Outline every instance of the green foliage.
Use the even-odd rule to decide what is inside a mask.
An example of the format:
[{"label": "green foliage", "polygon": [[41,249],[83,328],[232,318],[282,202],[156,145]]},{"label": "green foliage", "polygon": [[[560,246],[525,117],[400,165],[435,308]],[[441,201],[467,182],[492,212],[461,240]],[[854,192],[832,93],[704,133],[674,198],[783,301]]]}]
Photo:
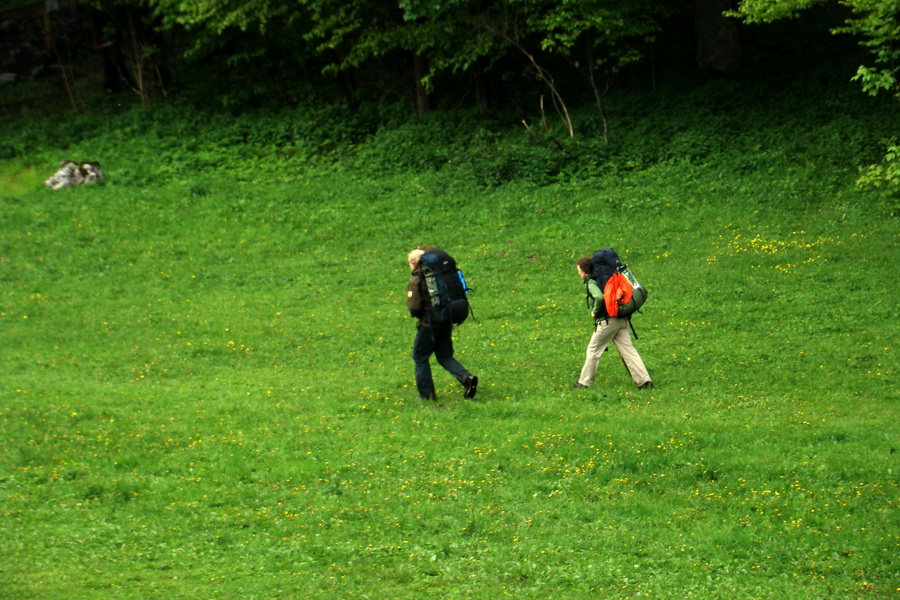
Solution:
[{"label": "green foliage", "polygon": [[[416,108],[477,105],[483,112],[514,108],[521,113],[536,111],[544,94],[548,111],[565,111],[590,99],[605,124],[604,96],[609,85],[642,85],[659,77],[692,77],[695,49],[682,33],[696,6],[688,2],[597,0],[558,3],[545,0],[437,1],[376,2],[372,0],[305,0],[296,3],[246,2],[207,0],[116,0],[87,2],[84,10],[101,31],[97,40],[90,36],[88,26],[72,44],[78,52],[67,59],[70,73],[91,72],[91,78],[67,77],[68,92],[54,89],[53,99],[64,98],[80,110],[102,112],[99,98],[87,103],[79,84],[101,93],[107,86],[120,85],[130,93],[117,98],[118,103],[139,101],[149,108],[173,99],[238,111],[342,101],[353,107],[370,102],[417,101]],[[852,34],[875,61],[856,72],[866,91],[895,90],[898,28],[895,3],[887,1],[796,0],[791,2],[743,2],[736,14],[753,24],[796,15],[798,23],[783,35],[789,37],[807,31],[804,11],[813,6],[840,18],[835,31]],[[762,47],[745,44],[746,64],[772,59]],[[65,4],[57,16],[61,24],[85,18],[74,10],[78,3]],[[36,106],[47,101],[36,93],[12,104]],[[26,87],[23,63],[14,94]],[[777,56],[778,64],[805,54],[794,52],[792,57]],[[844,51],[836,48],[824,65]],[[813,44],[828,44],[817,36]]]},{"label": "green foliage", "polygon": [[[614,73],[641,58],[646,41],[661,30],[661,23],[673,9],[657,2],[627,3],[602,1],[572,5],[532,0],[497,0],[485,3],[459,2],[400,2],[396,4],[360,0],[338,2],[334,0],[307,0],[297,3],[146,0],[157,20],[152,25],[166,34],[165,46],[173,51],[171,71],[184,88],[213,89],[227,104],[284,101],[304,93],[302,82],[309,77],[324,81],[321,75],[350,77],[361,68],[383,81],[387,70],[411,61],[413,54],[422,62],[415,76],[418,83],[433,91],[437,81],[454,81],[454,75],[495,74],[516,77],[499,66],[513,56],[512,64],[531,64],[521,56],[545,52],[584,69],[591,76],[600,67],[605,75]],[[118,1],[115,10],[135,10],[134,4]],[[214,62],[216,80],[202,76]],[[415,83],[412,76],[398,85],[411,89]],[[355,92],[344,88],[341,93],[351,97]]]},{"label": "green foliage", "polygon": [[840,33],[846,33],[861,38],[861,45],[869,49],[874,57],[875,68],[860,67],[855,79],[861,81],[864,90],[871,94],[890,90],[900,101],[900,83],[897,76],[900,65],[900,5],[892,0],[865,0],[845,3],[853,9],[854,18],[848,19],[846,27],[835,30]]},{"label": "green foliage", "polygon": [[476,117],[470,113],[441,111],[427,116],[421,121],[410,121],[396,128],[382,128],[366,142],[348,162],[358,169],[370,173],[379,173],[436,172],[449,181],[486,187],[491,187],[515,181],[541,185],[549,183],[571,157],[562,145],[555,145],[549,142],[543,144],[533,141],[524,130],[498,130],[496,122]]},{"label": "green foliage", "polygon": [[858,72],[852,79],[860,82],[865,92],[874,95],[893,89],[897,85],[895,73],[891,71],[860,66]]},{"label": "green foliage", "polygon": [[858,181],[859,186],[876,190],[891,206],[891,216],[896,216],[900,207],[900,159],[900,146],[890,144],[887,149],[887,153],[881,163],[869,166],[860,177]]},{"label": "green foliage", "polygon": [[828,3],[832,0],[783,0],[779,1],[763,0],[741,0],[735,15],[739,16],[749,23],[765,23],[788,18],[795,18],[803,11],[817,5]]},{"label": "green foliage", "polygon": [[448,11],[457,9],[466,5],[468,0],[399,0],[398,5],[403,12],[403,16],[405,20],[410,21],[437,16]]},{"label": "green foliage", "polygon": [[249,183],[262,175],[275,181],[296,182],[321,169],[349,170],[361,177],[397,176],[411,172],[454,189],[483,190],[514,182],[538,186],[587,180],[685,164],[698,168],[727,168],[738,175],[763,172],[772,176],[783,175],[801,187],[809,177],[837,189],[846,184],[845,174],[880,162],[885,147],[877,141],[896,135],[892,106],[883,99],[857,97],[852,84],[830,85],[823,100],[819,81],[799,82],[790,87],[764,87],[754,80],[719,79],[680,93],[664,89],[654,95],[619,93],[609,98],[610,115],[614,115],[611,145],[602,142],[591,107],[572,112],[577,137],[569,139],[558,124],[541,125],[541,115],[530,116],[530,131],[519,123],[519,114],[484,116],[465,110],[437,110],[413,120],[403,105],[305,106],[289,110],[246,110],[235,114],[207,112],[187,104],[173,104],[150,111],[131,109],[119,114],[67,115],[44,117],[30,112],[26,120],[0,123],[5,155],[40,167],[49,175],[61,159],[99,161],[113,182],[147,185],[190,180],[198,173],[220,173]]},{"label": "green foliage", "polygon": [[[557,51],[579,62],[584,60],[578,51],[585,44],[598,46],[608,51],[599,53],[601,62],[608,53],[614,71],[620,68],[636,50],[632,43],[644,41],[660,31],[660,22],[669,12],[662,6],[653,1],[626,3],[610,2],[603,0],[575,3],[558,3],[527,0],[521,3],[530,10],[532,27],[543,37],[541,44],[542,48]],[[612,59],[618,55],[618,62]]]},{"label": "green foliage", "polygon": [[290,15],[288,6],[276,3],[264,2],[221,2],[206,0],[194,1],[174,0],[147,0],[167,27],[179,26],[208,35],[218,35],[232,27],[244,31],[255,29],[264,30],[269,22]]}]

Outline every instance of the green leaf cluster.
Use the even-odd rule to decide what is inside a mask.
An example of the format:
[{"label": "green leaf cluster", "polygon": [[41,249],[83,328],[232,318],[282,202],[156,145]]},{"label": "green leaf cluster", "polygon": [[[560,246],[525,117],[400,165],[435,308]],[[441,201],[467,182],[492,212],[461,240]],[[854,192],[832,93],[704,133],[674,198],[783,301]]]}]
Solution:
[{"label": "green leaf cluster", "polygon": [[885,155],[881,162],[870,166],[864,170],[858,181],[859,187],[874,189],[892,205],[891,214],[896,217],[900,210],[900,146],[895,144],[889,146]]}]

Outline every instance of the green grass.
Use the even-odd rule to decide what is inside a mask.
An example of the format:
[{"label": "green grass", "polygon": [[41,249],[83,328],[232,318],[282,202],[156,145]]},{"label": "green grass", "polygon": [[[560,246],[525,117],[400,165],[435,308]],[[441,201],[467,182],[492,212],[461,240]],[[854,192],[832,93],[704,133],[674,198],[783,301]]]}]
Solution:
[{"label": "green grass", "polygon": [[[798,158],[784,169],[780,157],[734,174],[730,165],[672,163],[540,186],[513,182],[484,188],[439,171],[406,170],[378,175],[352,168],[305,168],[286,175],[236,173],[165,159],[154,177],[128,181],[141,168],[127,162],[161,143],[151,136],[128,145],[123,133],[121,154],[105,163],[108,185],[53,192],[40,186],[50,149],[23,162],[2,162],[0,298],[0,596],[12,598],[890,598],[899,592],[898,461],[896,258],[898,228],[877,200],[853,188],[854,169]],[[475,316],[456,333],[457,357],[483,380],[476,400],[466,402],[452,377],[436,367],[439,404],[417,401],[410,355],[414,327],[405,310],[406,252],[422,242],[442,245],[457,257],[473,289]],[[574,260],[606,244],[617,248],[651,292],[644,313],[636,317],[637,344],[659,388],[638,393],[612,350],[600,363],[597,389],[572,390],[591,331]],[[117,136],[129,126],[115,121],[102,135]],[[87,138],[75,150],[96,153]]]}]

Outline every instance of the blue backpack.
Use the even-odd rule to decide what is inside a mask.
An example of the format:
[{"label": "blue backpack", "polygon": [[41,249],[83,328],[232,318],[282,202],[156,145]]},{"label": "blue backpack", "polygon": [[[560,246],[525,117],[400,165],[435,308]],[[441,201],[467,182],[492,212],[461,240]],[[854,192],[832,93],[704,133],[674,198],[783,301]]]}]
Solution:
[{"label": "blue backpack", "polygon": [[429,316],[431,324],[437,326],[450,326],[463,323],[468,317],[470,313],[470,307],[467,296],[470,291],[466,284],[462,271],[458,268],[455,260],[445,251],[437,249],[433,249],[426,252],[420,257],[419,262],[431,300],[432,308]]}]

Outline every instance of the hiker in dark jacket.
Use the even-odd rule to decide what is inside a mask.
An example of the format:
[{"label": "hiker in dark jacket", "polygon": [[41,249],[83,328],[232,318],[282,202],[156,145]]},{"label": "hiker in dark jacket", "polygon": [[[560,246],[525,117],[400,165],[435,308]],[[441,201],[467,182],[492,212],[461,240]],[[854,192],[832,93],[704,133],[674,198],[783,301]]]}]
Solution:
[{"label": "hiker in dark jacket", "polygon": [[419,247],[408,254],[408,261],[412,275],[408,283],[407,298],[407,306],[411,316],[417,319],[417,328],[412,355],[415,365],[415,378],[420,399],[437,400],[429,358],[434,354],[439,364],[456,378],[464,386],[464,398],[473,398],[477,390],[478,378],[470,373],[454,356],[452,340],[452,325],[443,327],[432,326],[429,317],[432,306],[426,283],[419,264],[419,259],[429,247]]},{"label": "hiker in dark jacket", "polygon": [[596,281],[589,276],[592,271],[592,258],[580,258],[576,264],[579,276],[585,284],[588,297],[588,307],[594,322],[594,332],[587,348],[587,356],[579,378],[573,385],[577,388],[588,388],[593,385],[600,358],[611,342],[615,344],[633,380],[639,389],[652,389],[654,385],[640,355],[634,347],[628,329],[628,318],[608,317],[602,291]]}]

